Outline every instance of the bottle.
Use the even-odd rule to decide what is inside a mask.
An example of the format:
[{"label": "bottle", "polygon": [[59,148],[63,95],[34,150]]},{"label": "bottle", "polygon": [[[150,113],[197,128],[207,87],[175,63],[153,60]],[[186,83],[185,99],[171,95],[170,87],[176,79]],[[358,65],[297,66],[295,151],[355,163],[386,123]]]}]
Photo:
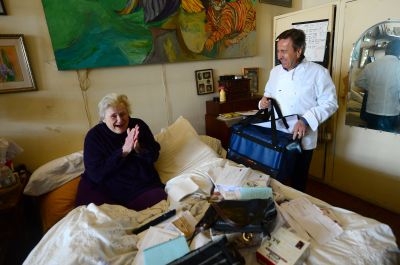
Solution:
[{"label": "bottle", "polygon": [[223,86],[219,87],[219,101],[222,102],[226,102],[226,94],[225,90]]}]

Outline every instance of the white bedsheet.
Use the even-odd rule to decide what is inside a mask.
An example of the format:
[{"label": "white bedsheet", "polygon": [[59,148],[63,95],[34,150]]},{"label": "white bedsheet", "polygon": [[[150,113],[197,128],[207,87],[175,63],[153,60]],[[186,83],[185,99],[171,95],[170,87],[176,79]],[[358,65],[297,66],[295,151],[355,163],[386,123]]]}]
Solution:
[{"label": "white bedsheet", "polygon": [[[96,206],[92,204],[76,208],[49,230],[31,252],[23,264],[27,265],[54,264],[83,264],[87,265],[110,264],[135,264],[135,256],[138,250],[139,236],[131,234],[132,229],[145,223],[154,217],[171,208],[177,208],[178,211],[189,210],[195,218],[199,219],[207,208],[208,204],[202,195],[208,189],[199,189],[198,193],[193,194],[180,202],[164,201],[148,209],[138,212],[115,205],[106,205]],[[319,245],[311,239],[311,250],[310,255],[305,264],[321,265],[328,264],[363,265],[367,264],[392,265],[399,264],[398,248],[394,235],[389,226],[374,220],[344,209],[334,207],[324,202],[272,180],[271,185],[274,191],[279,198],[292,199],[303,195],[318,206],[329,208],[338,218],[344,232],[336,238],[323,245]],[[218,166],[222,166],[228,161],[224,159],[214,159],[197,169],[186,172],[176,178],[192,177],[200,187],[208,187],[209,181],[206,173],[208,169]],[[248,264],[257,264],[255,257],[255,249],[240,250],[245,257]],[[175,181],[171,181],[167,186],[172,185]]]}]

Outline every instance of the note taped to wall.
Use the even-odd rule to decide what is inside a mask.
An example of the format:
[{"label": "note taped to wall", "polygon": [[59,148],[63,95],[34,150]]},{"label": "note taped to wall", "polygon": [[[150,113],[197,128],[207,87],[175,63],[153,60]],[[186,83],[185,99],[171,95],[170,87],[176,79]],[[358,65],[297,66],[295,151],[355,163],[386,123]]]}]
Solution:
[{"label": "note taped to wall", "polygon": [[306,45],[305,56],[309,61],[318,62],[323,62],[324,60],[326,49],[326,44],[328,29],[328,19],[324,20],[320,20],[312,21],[297,23],[292,24],[294,28],[304,30],[306,37]]}]

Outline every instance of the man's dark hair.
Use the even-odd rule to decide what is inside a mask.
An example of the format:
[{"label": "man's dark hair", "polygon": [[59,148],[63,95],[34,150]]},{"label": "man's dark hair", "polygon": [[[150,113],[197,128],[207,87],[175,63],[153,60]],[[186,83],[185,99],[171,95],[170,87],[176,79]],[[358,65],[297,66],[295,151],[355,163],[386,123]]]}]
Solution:
[{"label": "man's dark hair", "polygon": [[399,57],[400,55],[400,40],[394,40],[390,42],[389,42],[386,47],[385,52],[386,55],[393,55]]},{"label": "man's dark hair", "polygon": [[303,60],[306,46],[306,40],[305,42],[306,37],[304,31],[299,29],[292,28],[283,32],[276,38],[276,42],[277,42],[281,39],[286,39],[290,38],[291,39],[293,43],[293,47],[295,51],[302,49],[301,57],[300,57],[299,61]]}]

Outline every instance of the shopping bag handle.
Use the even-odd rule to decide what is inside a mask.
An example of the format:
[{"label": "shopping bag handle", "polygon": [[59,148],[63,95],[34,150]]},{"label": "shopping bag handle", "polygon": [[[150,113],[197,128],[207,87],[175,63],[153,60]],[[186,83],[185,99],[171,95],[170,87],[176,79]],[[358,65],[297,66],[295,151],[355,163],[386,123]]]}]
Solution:
[{"label": "shopping bag handle", "polygon": [[257,113],[248,117],[240,122],[243,126],[245,126],[249,124],[251,124],[254,119],[260,119],[264,122],[266,122],[270,121],[271,123],[271,137],[272,143],[275,147],[278,143],[278,141],[277,130],[275,112],[277,113],[278,119],[281,119],[286,129],[290,128],[289,127],[289,126],[286,119],[283,115],[278,103],[274,98],[267,98],[270,102],[270,108],[261,109],[257,111]]},{"label": "shopping bag handle", "polygon": [[[276,100],[271,98],[271,106],[272,106],[270,111],[271,119],[271,126],[272,130],[271,137],[273,145],[277,145],[278,141],[277,136],[276,121],[274,113],[274,109],[278,115],[278,116],[283,122],[286,129],[290,129],[286,119],[282,114],[281,110]],[[298,138],[293,142],[291,143],[286,146],[286,149],[290,151],[295,150],[299,152],[300,153],[302,153],[302,148],[300,142],[301,142],[299,138]]]},{"label": "shopping bag handle", "polygon": [[276,100],[272,98],[269,98],[271,106],[269,109],[270,114],[269,115],[271,119],[271,130],[272,128],[271,138],[273,145],[277,145],[278,144],[278,140],[276,124],[275,112],[277,113],[278,117],[278,118],[282,119],[283,122],[286,129],[290,128],[286,120],[286,119],[282,114],[282,112]]},{"label": "shopping bag handle", "polygon": [[289,126],[286,119],[283,115],[278,103],[275,99],[271,98],[269,98],[270,102],[271,103],[270,108],[262,109],[258,110],[254,115],[249,116],[241,121],[239,122],[243,125],[247,125],[252,123],[254,119],[260,119],[264,122],[272,121],[271,122],[271,129],[273,125],[276,130],[276,124],[275,111],[279,117],[277,118],[282,120],[286,129],[290,128],[289,127]]},{"label": "shopping bag handle", "polygon": [[278,103],[274,98],[269,98],[269,99],[271,103],[270,113],[271,121],[271,127],[274,126],[276,130],[276,121],[275,114],[274,110],[275,110],[278,116],[278,118],[282,120],[286,129],[290,128],[289,127],[289,126],[286,119],[283,115]]},{"label": "shopping bag handle", "polygon": [[256,112],[255,114],[248,116],[244,119],[239,122],[240,126],[239,128],[238,126],[238,131],[250,124],[252,124],[254,120],[258,119],[258,122],[266,122],[270,121],[271,123],[271,141],[273,146],[276,147],[278,144],[278,132],[276,124],[277,117],[276,119],[275,115],[275,111],[279,119],[282,120],[283,124],[286,129],[289,129],[289,126],[285,116],[284,117],[277,101],[273,98],[267,98],[270,102],[270,107],[265,109],[261,109]]}]

